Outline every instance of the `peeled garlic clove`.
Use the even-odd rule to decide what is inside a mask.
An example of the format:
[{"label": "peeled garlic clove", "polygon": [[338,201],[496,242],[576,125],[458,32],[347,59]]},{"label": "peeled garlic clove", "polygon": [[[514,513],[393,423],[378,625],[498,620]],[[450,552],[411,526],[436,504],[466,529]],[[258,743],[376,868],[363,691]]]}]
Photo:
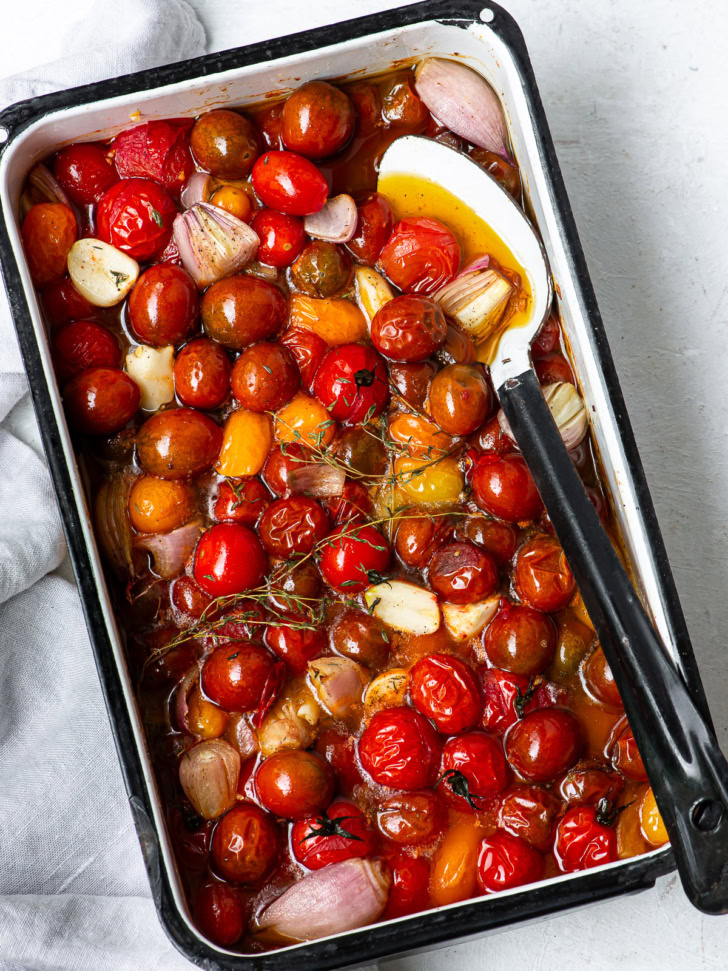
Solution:
[{"label": "peeled garlic clove", "polygon": [[233,806],[235,802],[240,769],[240,755],[229,743],[221,739],[214,739],[201,742],[193,746],[184,753],[180,759],[179,772],[180,783],[186,795],[196,812],[206,820],[217,818]]},{"label": "peeled garlic clove", "polygon": [[369,680],[366,670],[359,664],[347,658],[339,657],[326,657],[309,662],[308,667],[309,682],[316,697],[324,709],[335,718],[344,718],[361,702],[363,690]]},{"label": "peeled garlic clove", "polygon": [[130,349],[125,359],[125,369],[140,388],[141,396],[140,408],[144,411],[156,411],[161,405],[173,400],[175,391],[173,371],[174,367],[174,349],[172,345],[159,348],[142,345]]},{"label": "peeled garlic clove", "polygon": [[364,705],[369,710],[391,707],[397,707],[405,704],[410,678],[409,674],[405,669],[395,668],[386,671],[377,676],[368,686],[364,695]]},{"label": "peeled garlic clove", "polygon": [[346,194],[340,194],[327,200],[322,209],[315,213],[304,218],[304,228],[307,234],[311,237],[336,243],[344,243],[349,241],[355,233],[357,222],[357,209],[356,204],[351,196]]},{"label": "peeled garlic clove", "polygon": [[500,322],[515,288],[514,284],[493,266],[490,257],[486,255],[472,262],[434,295],[433,300],[439,303],[444,312],[458,320],[464,331],[476,340],[484,340]]},{"label": "peeled garlic clove", "polygon": [[394,295],[386,279],[372,268],[362,266],[355,269],[355,283],[357,303],[364,314],[370,327],[372,321],[378,310],[392,299]]},{"label": "peeled garlic clove", "polygon": [[391,580],[371,586],[364,591],[364,599],[371,613],[384,623],[400,631],[417,635],[433,633],[440,627],[440,610],[437,597],[433,592],[407,581]]},{"label": "peeled garlic clove", "polygon": [[[542,391],[568,452],[577,447],[584,439],[588,430],[588,420],[587,411],[583,400],[574,385],[568,382],[559,382],[542,387]],[[498,414],[498,422],[503,433],[516,442],[505,414],[501,408]]]},{"label": "peeled garlic clove", "polygon": [[139,266],[137,262],[124,253],[109,244],[95,238],[83,238],[75,242],[69,252],[67,260],[68,271],[75,289],[92,305],[102,307],[114,306],[123,300],[132,289],[139,275]]},{"label": "peeled garlic clove", "polygon": [[468,67],[453,60],[431,57],[424,60],[416,69],[415,88],[418,95],[438,121],[446,128],[477,146],[502,155],[506,154],[506,126],[501,104],[495,92],[480,74]]},{"label": "peeled garlic clove", "polygon": [[449,632],[458,640],[467,640],[479,634],[496,614],[500,600],[500,594],[496,594],[483,601],[470,604],[463,604],[443,603],[441,607],[444,621]]},{"label": "peeled garlic clove", "polygon": [[173,233],[184,268],[190,273],[198,287],[202,289],[240,269],[252,260],[257,250],[260,240],[250,226],[224,210],[208,203],[197,203],[186,211],[176,215],[173,226]]}]

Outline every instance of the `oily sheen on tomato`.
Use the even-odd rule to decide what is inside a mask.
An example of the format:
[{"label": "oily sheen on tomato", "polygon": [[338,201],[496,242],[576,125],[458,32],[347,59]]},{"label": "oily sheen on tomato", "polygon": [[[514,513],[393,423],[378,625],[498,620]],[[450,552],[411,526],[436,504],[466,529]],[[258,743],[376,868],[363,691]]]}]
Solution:
[{"label": "oily sheen on tomato", "polygon": [[456,274],[460,266],[461,254],[459,243],[450,229],[439,220],[427,217],[412,217],[396,222],[391,235],[380,254],[380,265],[390,280],[405,293],[433,294]]},{"label": "oily sheen on tomato", "polygon": [[410,679],[410,698],[415,708],[433,720],[438,730],[444,734],[455,734],[474,728],[478,723],[481,707],[481,697],[477,680],[472,670],[459,658],[441,654],[433,654],[419,660],[412,669]]},{"label": "oily sheen on tomato", "polygon": [[383,799],[378,806],[376,820],[379,831],[388,839],[399,845],[408,846],[426,845],[436,840],[444,833],[448,823],[447,809],[442,799],[435,790],[428,789],[418,791],[393,794]]},{"label": "oily sheen on tomato", "polygon": [[483,893],[491,893],[512,888],[541,879],[543,875],[545,863],[543,856],[523,839],[504,832],[497,832],[482,841],[479,848],[477,877],[479,887]]},{"label": "oily sheen on tomato", "polygon": [[225,522],[212,526],[200,537],[195,554],[193,572],[195,580],[204,591],[214,597],[225,596],[244,592],[259,585],[267,567],[267,558],[258,538],[250,528],[241,524]]},{"label": "oily sheen on tomato", "polygon": [[440,755],[440,744],[437,734],[426,717],[416,710],[406,707],[396,707],[375,713],[360,739],[358,749],[362,766],[375,782],[393,788],[405,790],[416,790],[433,784],[436,778]]},{"label": "oily sheen on tomato", "polygon": [[334,589],[349,593],[358,593],[372,583],[380,582],[381,575],[390,564],[390,552],[386,540],[374,526],[345,523],[332,531],[327,539],[321,554],[320,567],[323,577]]},{"label": "oily sheen on tomato", "polygon": [[580,806],[568,810],[557,825],[554,852],[558,865],[563,872],[571,872],[587,869],[614,861],[617,857],[617,838],[613,823],[614,819],[609,819],[609,805],[606,801],[598,807],[590,806]]},{"label": "oily sheen on tomato", "polygon": [[477,460],[472,476],[472,487],[476,502],[484,511],[498,518],[511,522],[517,522],[535,519],[539,516],[543,508],[541,498],[523,457],[516,453],[502,455],[483,455]]},{"label": "oily sheen on tomato", "polygon": [[443,747],[440,780],[440,786],[447,803],[463,812],[470,813],[485,809],[496,795],[504,789],[508,780],[508,771],[502,746],[498,740],[481,731],[472,731],[450,738]]},{"label": "oily sheen on tomato", "polygon": [[279,852],[280,840],[278,828],[272,815],[249,802],[231,808],[220,820],[215,830],[212,842],[211,852],[214,868],[220,876],[232,883],[246,886],[257,885],[271,870]]},{"label": "oily sheen on tomato", "polygon": [[386,358],[400,362],[420,362],[431,356],[445,341],[447,334],[447,325],[443,312],[437,304],[424,297],[406,295],[393,298],[383,305],[376,313],[371,325],[371,339],[376,349]]},{"label": "oily sheen on tomato", "polygon": [[325,407],[334,420],[354,424],[373,418],[383,410],[389,397],[387,369],[384,361],[373,349],[362,344],[347,344],[331,349],[322,360],[315,378],[314,394]]},{"label": "oily sheen on tomato", "polygon": [[266,649],[258,645],[242,641],[237,642],[233,641],[216,648],[207,658],[203,666],[201,676],[201,684],[206,696],[226,710],[244,712],[253,710],[258,706],[267,680],[273,666],[273,658]]},{"label": "oily sheen on tomato", "polygon": [[357,805],[346,800],[337,799],[321,814],[295,822],[291,830],[291,845],[295,859],[310,870],[317,870],[330,864],[356,857],[366,857],[375,850],[375,837],[364,815]]},{"label": "oily sheen on tomato", "polygon": [[147,179],[132,178],[119,181],[106,191],[99,202],[96,215],[99,238],[121,250],[134,259],[140,261],[149,260],[164,249],[171,236],[173,222],[177,212],[175,204],[159,184]]},{"label": "oily sheen on tomato", "polygon": [[257,195],[267,207],[292,216],[304,216],[316,213],[323,207],[328,196],[328,186],[322,174],[312,162],[300,155],[293,152],[279,151],[269,151],[260,156],[253,167],[252,182]]},{"label": "oily sheen on tomato", "polygon": [[259,799],[264,806],[277,816],[295,821],[318,813],[327,808],[331,801],[335,786],[335,779],[330,765],[318,755],[308,750],[279,751],[261,763],[255,773],[255,788]]},{"label": "oily sheen on tomato", "polygon": [[506,736],[505,749],[508,762],[526,781],[540,783],[550,782],[576,762],[583,747],[582,729],[574,715],[563,709],[539,709],[527,714],[512,727]]}]

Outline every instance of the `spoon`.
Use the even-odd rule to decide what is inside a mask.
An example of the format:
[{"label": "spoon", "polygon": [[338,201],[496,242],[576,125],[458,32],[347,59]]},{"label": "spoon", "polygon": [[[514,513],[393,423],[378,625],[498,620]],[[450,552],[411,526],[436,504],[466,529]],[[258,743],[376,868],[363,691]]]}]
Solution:
[{"label": "spoon", "polygon": [[550,312],[553,288],[543,246],[522,210],[485,170],[463,153],[423,136],[403,136],[393,142],[382,157],[379,174],[380,185],[390,175],[420,177],[447,189],[493,229],[526,272],[531,287],[530,316],[527,323],[504,330],[490,368],[495,391],[561,543],[618,688],[670,840],[683,886],[690,901],[701,911],[711,914],[728,913],[728,765],[710,728],[696,706],[643,607],[579,477],[544,398],[530,358],[530,344]]}]

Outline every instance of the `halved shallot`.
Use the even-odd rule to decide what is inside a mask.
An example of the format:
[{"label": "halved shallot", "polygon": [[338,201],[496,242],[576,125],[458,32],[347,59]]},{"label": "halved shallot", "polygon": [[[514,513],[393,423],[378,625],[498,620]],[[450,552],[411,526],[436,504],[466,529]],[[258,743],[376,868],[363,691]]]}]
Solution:
[{"label": "halved shallot", "polygon": [[175,216],[173,233],[183,265],[201,289],[240,269],[253,259],[259,244],[259,237],[247,224],[219,207],[206,203],[197,203],[186,211]]},{"label": "halved shallot", "polygon": [[[577,389],[570,382],[557,382],[543,387],[542,392],[551,412],[567,450],[570,451],[578,446],[586,436],[588,429],[588,419],[586,407]],[[498,422],[503,433],[515,441],[506,415],[502,409],[498,413]]]},{"label": "halved shallot", "polygon": [[464,331],[477,341],[485,339],[499,323],[507,306],[509,300],[515,289],[514,283],[496,269],[490,256],[484,255],[476,259],[458,273],[456,277],[437,291],[432,299],[439,304],[445,313],[455,318],[461,325]]},{"label": "halved shallot", "polygon": [[103,554],[121,578],[128,578],[133,569],[131,528],[128,513],[129,494],[135,477],[126,474],[114,475],[102,484],[96,496],[94,504],[94,522],[96,529],[96,535]]},{"label": "halved shallot", "polygon": [[158,533],[150,534],[139,534],[134,540],[134,547],[146,550],[151,554],[153,561],[152,570],[154,574],[162,579],[170,579],[176,577],[182,572],[187,561],[193,551],[198,538],[203,529],[202,524],[198,521],[194,521],[165,534]]},{"label": "halved shallot", "polygon": [[232,807],[235,802],[240,770],[240,755],[230,744],[222,739],[217,738],[200,742],[184,752],[180,759],[179,776],[181,786],[196,812],[205,819],[210,820],[218,817]]},{"label": "halved shallot", "polygon": [[188,209],[199,203],[207,203],[213,191],[213,178],[207,173],[198,171],[191,175],[181,193],[180,200],[183,208]]},{"label": "halved shallot", "polygon": [[335,466],[321,462],[315,463],[303,464],[292,469],[288,477],[288,485],[291,492],[316,497],[329,497],[342,496],[344,489],[346,475],[344,470]]},{"label": "halved shallot", "polygon": [[500,102],[495,92],[482,76],[463,64],[453,60],[438,58],[427,58],[417,67],[415,79],[415,90],[429,110],[442,125],[473,144],[487,150],[507,156],[506,142],[507,138],[505,120]]},{"label": "halved shallot", "polygon": [[369,681],[369,677],[365,668],[353,660],[343,657],[325,657],[308,662],[308,675],[312,689],[320,704],[335,718],[344,718],[361,704],[363,690]]},{"label": "halved shallot", "polygon": [[43,163],[38,163],[31,170],[28,176],[31,191],[26,190],[23,194],[21,201],[24,217],[34,201],[40,200],[51,203],[61,203],[74,211],[74,206],[64,189],[49,169]]},{"label": "halved shallot", "polygon": [[352,197],[346,194],[341,194],[328,199],[321,210],[304,218],[304,228],[307,234],[311,237],[337,243],[344,243],[352,239],[356,229],[357,221],[357,207]]},{"label": "halved shallot", "polygon": [[292,941],[307,941],[363,927],[378,919],[387,905],[392,878],[383,861],[354,858],[331,864],[309,874],[295,883],[263,911],[256,921],[258,930],[272,936]]}]

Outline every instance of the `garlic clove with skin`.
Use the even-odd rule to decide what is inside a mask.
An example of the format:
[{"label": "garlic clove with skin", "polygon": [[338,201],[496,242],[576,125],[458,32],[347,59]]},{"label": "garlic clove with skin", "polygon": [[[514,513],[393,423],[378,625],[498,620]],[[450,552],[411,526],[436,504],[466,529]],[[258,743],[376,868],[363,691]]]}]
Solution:
[{"label": "garlic clove with skin", "polygon": [[220,279],[235,272],[253,260],[259,245],[259,238],[249,225],[217,206],[200,202],[174,217],[173,233],[184,268],[190,273],[199,288],[203,289]]},{"label": "garlic clove with skin", "polygon": [[[588,431],[588,420],[587,409],[581,396],[575,387],[570,382],[557,382],[543,387],[542,392],[558,428],[565,446],[569,452],[577,447],[585,438]],[[505,413],[501,409],[498,414],[498,422],[504,434],[513,440],[516,448],[515,440]]]},{"label": "garlic clove with skin", "polygon": [[364,667],[351,659],[342,657],[326,657],[308,662],[308,677],[310,685],[321,706],[335,718],[345,718],[361,703],[363,690],[369,681],[369,675]]},{"label": "garlic clove with skin", "polygon": [[489,255],[479,257],[458,273],[456,277],[437,291],[433,298],[441,307],[444,312],[457,320],[465,332],[476,341],[483,341],[499,324],[515,289],[514,283],[498,270]]},{"label": "garlic clove with skin", "polygon": [[217,818],[233,806],[235,802],[241,762],[239,753],[227,742],[222,739],[217,738],[200,742],[189,749],[181,756],[179,767],[179,777],[182,788],[196,812],[206,820]]}]

